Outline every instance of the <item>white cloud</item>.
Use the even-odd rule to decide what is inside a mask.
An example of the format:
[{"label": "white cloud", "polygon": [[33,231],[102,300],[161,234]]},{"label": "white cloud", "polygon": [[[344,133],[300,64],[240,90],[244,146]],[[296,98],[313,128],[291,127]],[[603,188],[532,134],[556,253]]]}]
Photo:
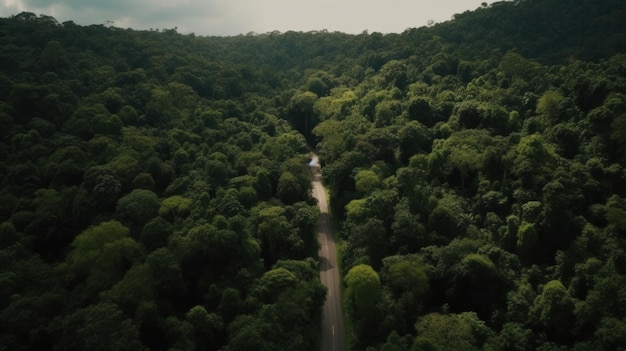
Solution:
[{"label": "white cloud", "polygon": [[18,0],[2,0],[2,4],[0,7],[0,14],[4,17],[11,13],[25,11],[26,7],[22,4],[22,1]]},{"label": "white cloud", "polygon": [[305,31],[326,29],[330,31],[339,31],[351,33],[359,33],[365,30],[387,33],[392,32],[401,32],[407,28],[424,26],[430,19],[438,22],[449,20],[453,14],[480,7],[481,0],[389,0],[383,1],[365,0],[176,0],[23,0],[0,0],[0,16],[5,17],[24,11],[53,16],[60,22],[71,20],[81,25],[98,24],[113,20],[115,26],[139,29],[178,27],[179,32],[186,33],[194,32],[199,35],[231,35],[244,34],[251,31],[262,33],[276,30],[285,31],[290,30]]}]

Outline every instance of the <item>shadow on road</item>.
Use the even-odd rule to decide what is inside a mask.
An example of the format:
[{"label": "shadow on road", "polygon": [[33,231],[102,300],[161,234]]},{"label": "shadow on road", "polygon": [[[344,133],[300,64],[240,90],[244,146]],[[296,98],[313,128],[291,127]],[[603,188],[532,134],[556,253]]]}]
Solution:
[{"label": "shadow on road", "polygon": [[333,266],[329,260],[325,257],[321,256],[319,257],[320,263],[319,262],[320,270],[321,271],[327,271],[333,268]]}]

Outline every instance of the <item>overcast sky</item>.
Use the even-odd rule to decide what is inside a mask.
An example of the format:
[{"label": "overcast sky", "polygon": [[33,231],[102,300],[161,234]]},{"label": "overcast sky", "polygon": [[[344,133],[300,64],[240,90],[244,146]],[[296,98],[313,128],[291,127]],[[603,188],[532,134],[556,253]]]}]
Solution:
[{"label": "overcast sky", "polygon": [[180,33],[194,33],[198,35],[236,35],[251,32],[264,33],[276,30],[283,32],[290,30],[301,31],[321,30],[338,31],[355,34],[363,32],[400,33],[408,28],[425,26],[430,19],[436,22],[448,21],[455,14],[478,8],[484,0],[0,0],[0,17],[7,17],[24,11],[53,16],[60,22],[71,20],[80,25],[103,24],[107,21],[113,21],[114,26],[123,28],[144,29],[171,29],[177,27]]}]

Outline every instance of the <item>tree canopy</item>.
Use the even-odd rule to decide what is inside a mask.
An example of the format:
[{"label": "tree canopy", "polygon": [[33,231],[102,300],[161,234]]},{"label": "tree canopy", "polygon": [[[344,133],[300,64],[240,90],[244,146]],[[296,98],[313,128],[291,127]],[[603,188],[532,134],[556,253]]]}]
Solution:
[{"label": "tree canopy", "polygon": [[84,26],[26,12],[0,20],[0,346],[13,350],[145,349],[162,350],[317,350],[325,290],[318,279],[317,208],[310,191],[309,152],[317,152],[328,192],[340,254],[352,350],[616,350],[624,346],[626,283],[626,171],[626,11],[621,0],[517,0],[491,3],[454,16],[451,20],[398,33],[276,32],[225,37],[186,36],[169,29],[135,30],[106,25]]}]

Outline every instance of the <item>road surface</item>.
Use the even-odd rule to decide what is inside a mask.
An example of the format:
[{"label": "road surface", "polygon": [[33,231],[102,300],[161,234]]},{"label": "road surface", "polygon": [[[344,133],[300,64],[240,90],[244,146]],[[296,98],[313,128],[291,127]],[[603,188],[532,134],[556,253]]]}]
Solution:
[{"label": "road surface", "polygon": [[328,288],[327,297],[323,308],[322,323],[321,343],[320,347],[321,351],[346,351],[346,345],[343,312],[341,301],[340,281],[337,262],[335,242],[331,230],[331,222],[326,195],[322,182],[321,169],[318,162],[317,156],[314,155],[309,165],[313,174],[312,187],[313,196],[317,199],[318,204],[321,213],[318,222],[318,240],[320,244],[320,248],[318,253],[320,261],[320,275],[321,283]]}]

